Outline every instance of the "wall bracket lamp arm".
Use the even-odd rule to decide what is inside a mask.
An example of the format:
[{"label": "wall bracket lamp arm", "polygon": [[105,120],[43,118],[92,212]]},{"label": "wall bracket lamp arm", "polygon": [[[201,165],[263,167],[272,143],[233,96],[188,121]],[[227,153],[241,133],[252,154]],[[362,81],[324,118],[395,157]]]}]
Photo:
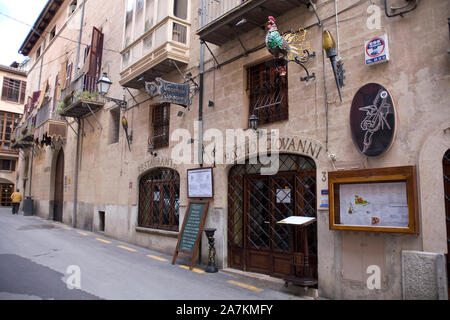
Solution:
[{"label": "wall bracket lamp arm", "polygon": [[[399,16],[403,17],[403,15],[416,9],[418,5],[419,0],[415,0],[415,2],[413,6],[409,9],[399,12],[391,14],[390,14],[388,9],[387,0],[384,0],[384,3],[385,13],[387,17],[392,17]],[[413,0],[405,0],[407,3],[405,5],[396,7],[390,6],[390,8],[389,8],[392,12],[396,12],[398,10],[404,9],[410,6]]]}]

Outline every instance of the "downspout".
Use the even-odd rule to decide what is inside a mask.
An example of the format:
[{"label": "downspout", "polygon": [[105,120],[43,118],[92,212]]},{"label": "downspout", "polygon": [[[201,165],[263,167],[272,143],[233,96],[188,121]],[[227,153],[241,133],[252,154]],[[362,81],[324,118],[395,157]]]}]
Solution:
[{"label": "downspout", "polygon": [[[77,126],[76,145],[76,157],[75,161],[74,184],[74,189],[73,210],[72,219],[73,227],[76,228],[77,222],[77,215],[78,193],[78,174],[79,168],[80,148],[81,122],[79,118],[77,121],[78,127]],[[76,79],[79,74],[79,68],[80,52],[81,42],[83,27],[85,7],[85,1],[83,1],[82,6],[81,16],[80,23],[80,28],[78,40],[78,44],[76,60]]]},{"label": "downspout", "polygon": [[77,118],[77,122],[78,126],[77,128],[76,145],[76,159],[75,163],[74,184],[74,198],[73,215],[72,220],[73,224],[72,224],[74,228],[76,228],[77,218],[77,211],[78,183],[78,179],[79,159],[79,154],[80,150],[79,145],[79,139],[81,132],[81,120]]},{"label": "downspout", "polygon": [[78,39],[78,43],[76,59],[76,65],[75,63],[76,69],[76,75],[75,79],[78,76],[80,68],[79,69],[80,52],[81,42],[83,27],[84,18],[85,6],[85,1],[83,1],[82,6],[81,17],[80,26],[80,30]]},{"label": "downspout", "polygon": [[[199,105],[198,120],[199,124],[198,133],[198,155],[199,163],[200,167],[203,167],[203,103],[204,81],[204,59],[205,45],[201,40],[200,47],[200,61],[199,84]],[[205,0],[202,0],[201,19],[201,26],[203,26],[205,22]]]}]

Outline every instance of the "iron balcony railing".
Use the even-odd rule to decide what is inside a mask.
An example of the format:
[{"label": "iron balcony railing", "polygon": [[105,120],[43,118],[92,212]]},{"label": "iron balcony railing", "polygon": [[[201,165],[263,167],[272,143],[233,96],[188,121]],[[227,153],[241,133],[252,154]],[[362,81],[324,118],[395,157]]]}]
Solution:
[{"label": "iron balcony railing", "polygon": [[59,113],[64,113],[65,109],[70,106],[80,101],[87,102],[99,103],[104,102],[103,98],[99,93],[97,89],[97,76],[93,76],[86,74],[82,74],[76,79],[67,87],[61,91],[61,96],[59,101],[58,110]]},{"label": "iron balcony railing", "polygon": [[237,7],[243,4],[253,0],[205,0],[204,11],[203,13],[204,15],[203,23],[201,23],[200,28],[201,28],[216,20],[227,13],[231,11]]}]

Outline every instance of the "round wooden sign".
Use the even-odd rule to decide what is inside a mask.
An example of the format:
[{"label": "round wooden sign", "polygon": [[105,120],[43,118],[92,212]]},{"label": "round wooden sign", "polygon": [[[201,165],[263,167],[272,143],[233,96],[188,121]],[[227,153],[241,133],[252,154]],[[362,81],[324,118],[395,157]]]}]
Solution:
[{"label": "round wooden sign", "polygon": [[352,102],[350,113],[350,125],[353,142],[360,153],[369,157],[376,157],[382,155],[390,149],[394,141],[396,130],[396,114],[393,102],[390,94],[384,86],[374,83],[369,83],[360,88],[355,95]]}]

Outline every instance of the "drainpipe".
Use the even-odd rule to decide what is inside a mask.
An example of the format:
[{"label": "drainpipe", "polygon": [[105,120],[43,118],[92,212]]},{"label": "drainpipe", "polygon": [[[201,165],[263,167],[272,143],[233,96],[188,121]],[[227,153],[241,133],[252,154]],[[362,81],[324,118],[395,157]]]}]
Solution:
[{"label": "drainpipe", "polygon": [[[204,74],[204,54],[205,46],[203,42],[201,42],[200,51],[200,61],[199,84],[199,107],[198,120],[199,124],[198,133],[198,156],[200,167],[203,167],[203,108]],[[205,21],[205,0],[202,0],[201,19],[201,26],[203,26]]]},{"label": "drainpipe", "polygon": [[73,213],[72,220],[73,224],[72,224],[74,228],[76,228],[77,218],[77,212],[78,184],[78,179],[79,159],[79,154],[80,150],[79,143],[80,139],[79,139],[81,132],[81,120],[77,119],[78,126],[77,130],[76,145],[76,158],[75,163],[74,184],[74,196]]},{"label": "drainpipe", "polygon": [[81,17],[80,26],[80,30],[78,39],[78,43],[76,59],[76,65],[75,63],[76,69],[76,79],[79,74],[79,68],[80,52],[81,42],[83,27],[84,18],[85,6],[85,1],[83,1],[82,6]]},{"label": "drainpipe", "polygon": [[[79,169],[80,147],[81,123],[80,119],[77,120],[78,128],[77,126],[76,145],[75,171],[74,174],[74,193],[73,206],[72,223],[74,228],[76,228],[77,222],[77,214],[78,192],[78,173]],[[82,35],[84,18],[85,6],[85,0],[83,0],[82,7],[80,23],[80,28],[78,40],[78,44],[76,60],[76,79],[79,74],[79,69],[80,51]]]}]

